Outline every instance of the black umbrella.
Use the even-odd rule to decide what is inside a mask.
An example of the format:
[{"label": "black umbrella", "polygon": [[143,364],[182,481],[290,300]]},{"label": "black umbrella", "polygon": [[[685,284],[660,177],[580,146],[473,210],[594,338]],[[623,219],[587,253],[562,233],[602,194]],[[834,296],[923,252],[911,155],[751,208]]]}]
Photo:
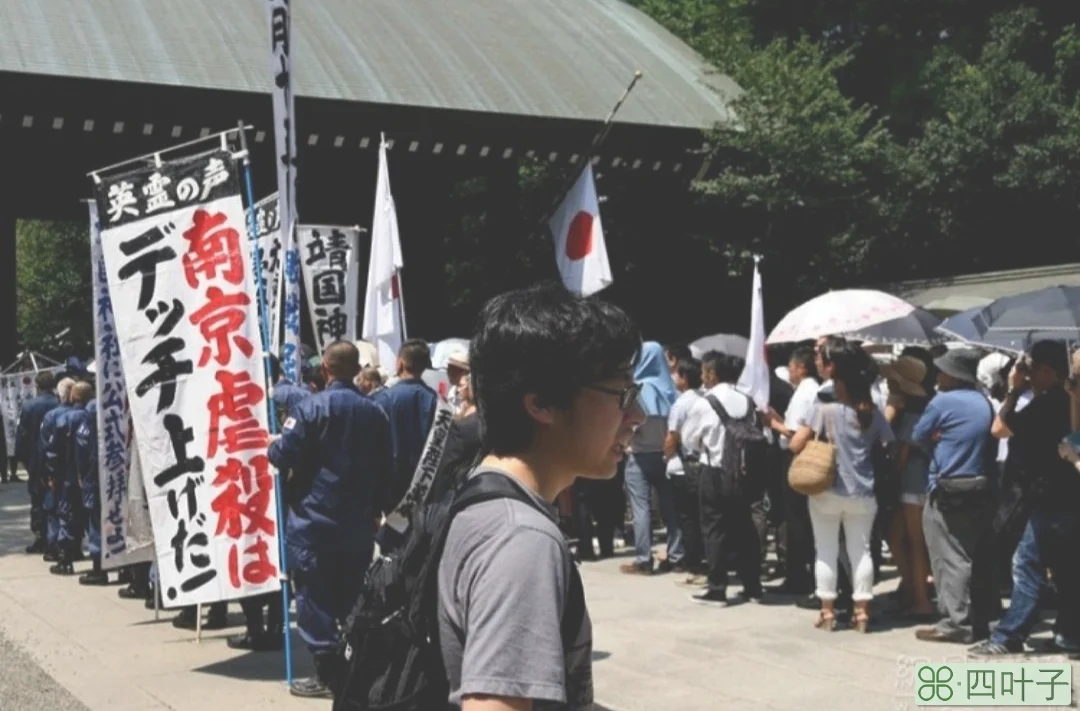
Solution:
[{"label": "black umbrella", "polygon": [[941,333],[978,345],[1018,352],[1026,351],[1032,344],[1042,340],[1080,341],[1080,287],[1055,286],[1039,290],[1001,298],[984,307],[968,310],[948,319],[937,328]]}]

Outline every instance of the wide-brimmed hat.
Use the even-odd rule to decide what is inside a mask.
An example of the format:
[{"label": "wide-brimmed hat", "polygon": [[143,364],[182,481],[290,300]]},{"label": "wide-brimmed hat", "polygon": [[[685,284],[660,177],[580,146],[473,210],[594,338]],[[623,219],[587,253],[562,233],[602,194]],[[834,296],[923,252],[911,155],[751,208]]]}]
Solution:
[{"label": "wide-brimmed hat", "polygon": [[470,371],[469,356],[467,352],[462,351],[458,351],[450,355],[447,361],[447,367],[454,367],[468,372]]},{"label": "wide-brimmed hat", "polygon": [[977,373],[981,356],[979,352],[968,348],[948,350],[945,354],[935,359],[934,363],[938,370],[958,380],[971,384],[978,384]]},{"label": "wide-brimmed hat", "polygon": [[926,377],[926,367],[923,362],[913,356],[901,356],[894,361],[880,366],[881,375],[895,384],[897,389],[906,394],[918,397],[926,397],[927,393],[923,385]]}]

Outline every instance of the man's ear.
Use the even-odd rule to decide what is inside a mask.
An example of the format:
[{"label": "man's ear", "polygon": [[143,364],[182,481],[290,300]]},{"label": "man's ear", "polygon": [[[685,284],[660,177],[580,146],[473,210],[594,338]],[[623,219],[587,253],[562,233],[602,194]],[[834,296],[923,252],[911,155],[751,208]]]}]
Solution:
[{"label": "man's ear", "polygon": [[523,404],[526,412],[531,419],[541,424],[550,425],[554,423],[555,408],[547,404],[537,395],[533,393],[524,395]]}]

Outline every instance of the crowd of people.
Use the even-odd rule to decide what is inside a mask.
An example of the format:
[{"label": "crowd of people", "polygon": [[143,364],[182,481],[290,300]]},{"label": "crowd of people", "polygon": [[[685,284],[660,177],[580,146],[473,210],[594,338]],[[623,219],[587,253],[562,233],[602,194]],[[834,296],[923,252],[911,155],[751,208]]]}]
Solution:
[{"label": "crowd of people", "polygon": [[[271,358],[271,394],[282,428],[267,452],[285,482],[285,539],[299,634],[314,656],[316,674],[293,684],[294,695],[328,698],[342,677],[341,631],[378,545],[383,555],[403,544],[384,523],[413,482],[442,401],[455,412],[440,466],[462,483],[471,472],[495,473],[512,481],[526,500],[486,501],[459,514],[449,528],[438,576],[438,636],[452,706],[493,698],[545,702],[534,708],[590,708],[591,623],[584,607],[567,632],[565,616],[576,573],[573,557],[585,561],[614,556],[619,536],[634,550],[619,570],[630,576],[674,573],[698,604],[720,607],[777,596],[817,612],[815,627],[832,632],[844,616],[858,632],[872,631],[879,614],[929,623],[914,632],[921,640],[975,645],[971,653],[988,656],[1021,652],[1042,608],[1056,608],[1055,647],[1080,654],[1080,569],[1072,552],[1080,541],[1080,456],[1068,435],[1080,429],[1080,394],[1065,344],[1041,341],[1020,359],[959,348],[910,349],[880,365],[860,343],[833,336],[794,346],[773,376],[769,407],[763,411],[738,386],[744,358],[712,350],[696,361],[685,346],[643,342],[631,320],[619,308],[548,285],[503,294],[484,307],[470,349],[449,359],[449,390],[441,394],[424,380],[432,365],[428,343],[408,340],[400,349],[393,377],[365,362],[354,343],[333,342],[299,384],[290,382]],[[34,540],[26,552],[42,554],[56,575],[72,575],[86,535],[93,567],[79,581],[90,586],[109,582],[101,564],[92,376],[69,371],[57,384],[48,372],[37,376],[38,395],[25,404],[19,420],[16,455],[29,473]],[[252,651],[280,650],[284,615],[280,594],[241,599],[247,631],[228,640],[229,647]],[[806,497],[790,485],[786,472],[815,442],[829,443],[836,463],[828,490]],[[120,596],[155,607],[154,572],[150,563],[122,570]],[[901,577],[889,604],[872,603],[886,546]],[[210,605],[203,629],[225,628],[227,602]],[[560,530],[557,503],[572,498],[573,531]],[[666,553],[654,556],[654,511],[663,519]],[[195,628],[197,609],[187,607],[173,620],[176,627]]]},{"label": "crowd of people", "polygon": [[[1080,430],[1080,354],[1071,357],[1064,342],[1036,342],[1025,356],[1012,357],[965,347],[905,348],[899,356],[876,359],[863,345],[837,336],[791,346],[787,363],[773,373],[770,408],[762,412],[737,385],[745,364],[740,356],[714,351],[694,360],[686,346],[645,343],[636,369],[646,420],[637,430],[620,473],[632,513],[634,560],[620,567],[629,576],[679,572],[678,584],[701,589],[691,597],[698,603],[723,606],[786,594],[796,606],[817,610],[816,627],[832,632],[845,612],[853,629],[868,632],[873,614],[928,625],[914,630],[920,640],[972,645],[970,653],[982,656],[1020,653],[1043,608],[1057,609],[1052,647],[1066,653],[1080,654],[1080,567],[1072,553],[1080,543],[1080,476],[1076,443],[1067,436]],[[612,555],[619,485],[579,480],[581,558],[596,558],[592,540],[599,537],[600,557]],[[789,484],[787,471],[812,440],[832,443],[836,476],[827,490],[807,497]],[[882,604],[871,605],[886,549],[897,569],[900,587]],[[658,508],[666,529],[666,556],[654,560],[650,511]],[[729,571],[736,571],[742,588],[737,596],[728,595]],[[775,543],[775,568],[767,560],[770,541]],[[762,585],[767,578],[784,578],[776,587]],[[1012,597],[1003,613],[1001,597]]]}]

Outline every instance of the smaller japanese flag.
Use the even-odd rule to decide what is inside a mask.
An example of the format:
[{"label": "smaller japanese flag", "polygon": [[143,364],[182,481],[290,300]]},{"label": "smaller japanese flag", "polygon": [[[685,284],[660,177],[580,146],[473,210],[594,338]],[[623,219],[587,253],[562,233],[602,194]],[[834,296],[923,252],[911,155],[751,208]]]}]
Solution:
[{"label": "smaller japanese flag", "polygon": [[548,224],[554,238],[557,265],[564,285],[570,290],[582,296],[588,296],[609,286],[613,282],[605,245],[601,219],[591,163],[589,163]]},{"label": "smaller japanese flag", "polygon": [[738,383],[739,389],[751,396],[759,410],[765,411],[768,407],[770,396],[770,374],[766,355],[762,284],[759,266],[760,257],[755,256],[755,265],[753,278],[750,335],[746,362]]}]

